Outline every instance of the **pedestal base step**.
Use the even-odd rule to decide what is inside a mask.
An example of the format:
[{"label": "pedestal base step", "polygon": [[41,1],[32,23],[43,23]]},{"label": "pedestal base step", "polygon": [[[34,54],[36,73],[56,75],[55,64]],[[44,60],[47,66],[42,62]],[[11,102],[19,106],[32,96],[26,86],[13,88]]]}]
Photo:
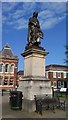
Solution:
[{"label": "pedestal base step", "polygon": [[22,109],[27,112],[34,112],[36,109],[35,100],[33,100],[23,99]]}]

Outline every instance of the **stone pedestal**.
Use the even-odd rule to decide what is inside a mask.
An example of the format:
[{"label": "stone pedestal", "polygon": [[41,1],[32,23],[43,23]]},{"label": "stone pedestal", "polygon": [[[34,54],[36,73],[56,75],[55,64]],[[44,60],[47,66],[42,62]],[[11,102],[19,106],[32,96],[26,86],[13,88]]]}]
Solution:
[{"label": "stone pedestal", "polygon": [[30,112],[35,111],[36,109],[34,98],[34,95],[40,95],[49,94],[51,97],[52,93],[51,84],[50,80],[45,78],[45,57],[47,54],[47,52],[43,49],[39,47],[40,48],[31,48],[27,50],[23,51],[25,52],[21,54],[24,58],[24,76],[23,80],[20,81],[19,88],[23,93],[24,97],[23,104],[23,109]]},{"label": "stone pedestal", "polygon": [[23,53],[22,54],[24,58],[24,76],[43,76],[41,77],[45,76],[45,57],[47,54],[48,53],[43,50],[32,48],[27,50]]}]

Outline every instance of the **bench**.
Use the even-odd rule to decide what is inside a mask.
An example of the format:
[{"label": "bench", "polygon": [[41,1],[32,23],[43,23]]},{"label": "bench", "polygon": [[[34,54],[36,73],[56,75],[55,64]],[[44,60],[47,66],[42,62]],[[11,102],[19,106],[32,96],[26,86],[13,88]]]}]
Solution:
[{"label": "bench", "polygon": [[42,116],[42,111],[45,110],[52,109],[52,110],[55,114],[55,108],[63,108],[61,109],[65,110],[65,101],[63,101],[61,102],[58,97],[50,97],[46,95],[42,96],[43,95],[36,95],[34,96],[35,98],[36,108],[36,112],[39,112]]}]

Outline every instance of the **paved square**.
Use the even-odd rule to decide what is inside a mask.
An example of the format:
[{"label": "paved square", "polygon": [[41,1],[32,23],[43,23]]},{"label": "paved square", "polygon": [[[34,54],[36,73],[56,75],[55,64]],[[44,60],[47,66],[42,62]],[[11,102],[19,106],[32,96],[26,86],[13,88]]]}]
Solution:
[{"label": "paved square", "polygon": [[[55,109],[55,113],[54,114],[52,110],[45,110],[43,113],[43,115],[38,114],[40,113],[32,112],[29,113],[24,111],[22,110],[24,109],[20,110],[14,110],[10,109],[9,100],[9,93],[4,93],[3,97],[2,98],[2,118],[66,118],[66,111],[59,109]],[[23,104],[22,103],[22,105],[23,105]]]}]

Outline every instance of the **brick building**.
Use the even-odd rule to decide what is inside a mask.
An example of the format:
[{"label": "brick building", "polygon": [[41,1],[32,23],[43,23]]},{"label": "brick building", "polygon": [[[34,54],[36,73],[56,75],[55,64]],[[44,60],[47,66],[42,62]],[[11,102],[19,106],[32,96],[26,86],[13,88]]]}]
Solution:
[{"label": "brick building", "polygon": [[24,72],[25,71],[21,70],[17,72],[17,84],[19,87],[19,81],[23,79],[24,73]]},{"label": "brick building", "polygon": [[[63,65],[52,64],[47,66],[46,67],[45,75],[46,77],[47,78],[51,80],[51,85],[55,87],[54,88],[68,87],[68,79],[67,81],[68,77],[68,67]],[[22,80],[24,75],[24,71],[20,70],[22,71],[17,72],[17,75],[18,83],[19,85],[19,80]]]},{"label": "brick building", "polygon": [[18,57],[13,55],[12,51],[8,44],[6,44],[4,48],[3,48],[1,52],[0,50],[0,90],[3,89],[7,89],[8,90],[15,87],[17,83],[16,80],[17,82],[17,76],[18,62]]},{"label": "brick building", "polygon": [[68,89],[68,79],[67,81],[68,77],[68,67],[63,65],[59,65],[54,64],[46,66],[46,73],[45,74],[47,79],[48,77],[51,81],[52,86],[54,86],[54,88],[58,88],[65,87],[66,88],[67,87]]}]

